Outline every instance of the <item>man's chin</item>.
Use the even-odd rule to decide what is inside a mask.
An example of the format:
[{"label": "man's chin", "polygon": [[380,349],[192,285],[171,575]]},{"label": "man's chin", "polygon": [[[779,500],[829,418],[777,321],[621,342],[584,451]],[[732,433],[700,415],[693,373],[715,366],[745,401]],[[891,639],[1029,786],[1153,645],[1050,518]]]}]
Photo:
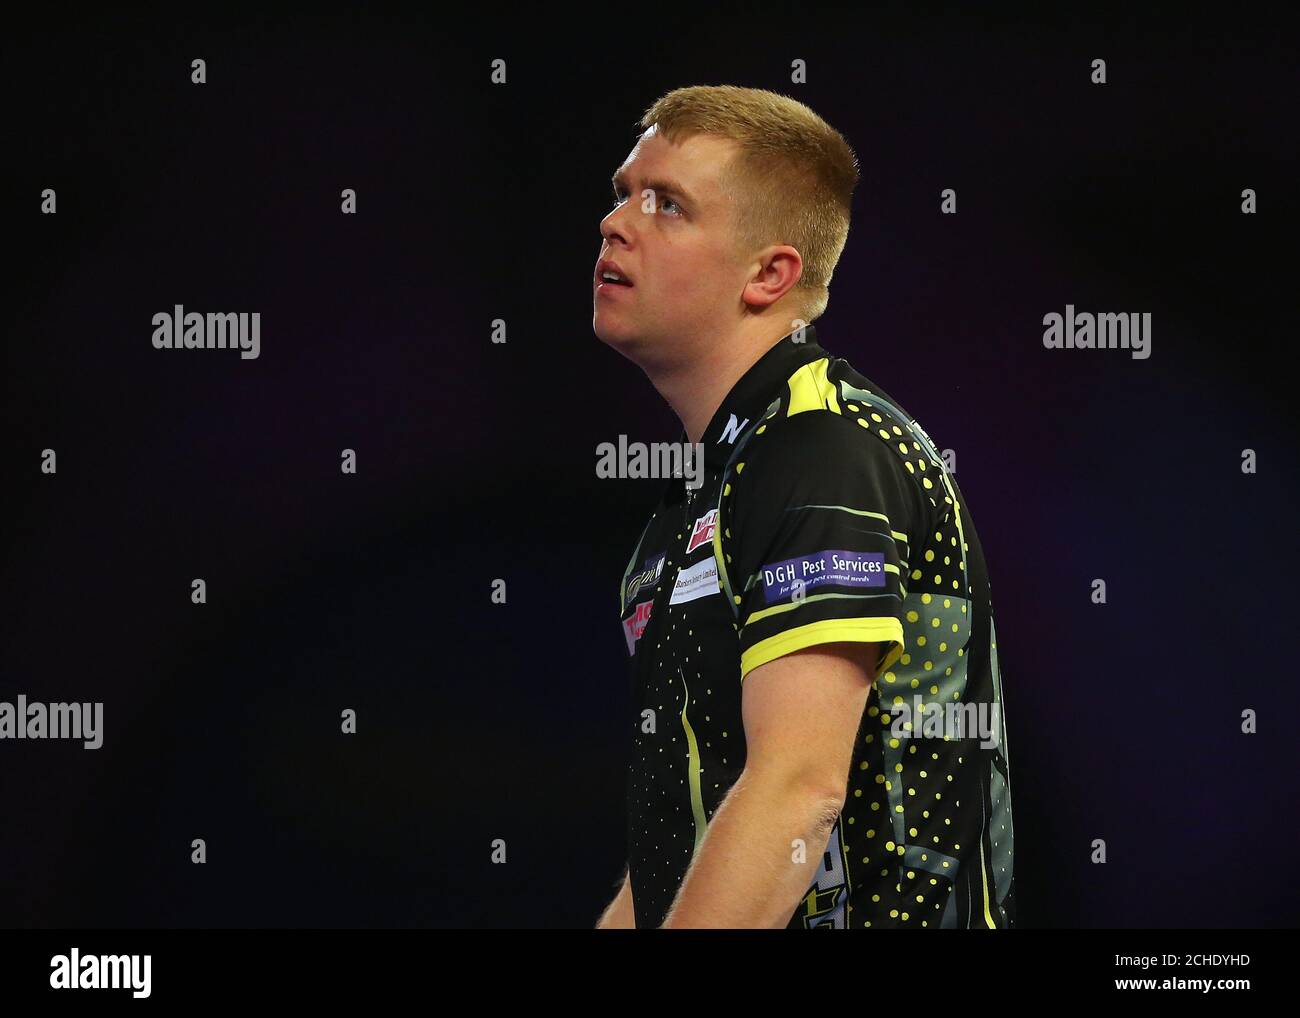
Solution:
[{"label": "man's chin", "polygon": [[601,320],[601,316],[598,312],[593,318],[593,330],[600,341],[633,361],[637,361],[636,352],[644,348],[645,342],[642,335]]}]

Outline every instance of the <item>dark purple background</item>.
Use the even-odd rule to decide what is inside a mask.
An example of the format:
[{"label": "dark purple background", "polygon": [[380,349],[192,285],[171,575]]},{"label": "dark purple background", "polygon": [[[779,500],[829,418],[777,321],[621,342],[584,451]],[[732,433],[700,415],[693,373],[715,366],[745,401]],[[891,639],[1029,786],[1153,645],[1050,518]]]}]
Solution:
[{"label": "dark purple background", "polygon": [[[594,449],[601,441],[674,439],[675,421],[639,371],[592,336],[590,280],[612,172],[632,147],[635,121],[654,98],[679,85],[729,83],[776,89],[804,100],[847,136],[863,165],[853,224],[818,337],[913,411],[941,449],[951,448],[989,560],[1007,704],[1021,924],[1028,926],[1294,926],[1296,634],[1294,376],[1295,77],[1293,48],[1279,27],[1225,13],[1222,23],[1048,24],[969,16],[898,21],[727,4],[712,15],[601,6],[584,19],[496,14],[481,24],[379,14],[170,23],[134,14],[11,28],[3,62],[10,186],[3,197],[10,266],[4,322],[1,700],[105,701],[105,746],[0,742],[0,926],[591,926],[622,871],[625,650],[614,608],[619,576],[657,494],[657,482],[597,480]],[[262,355],[152,349],[150,316],[178,302],[193,310],[262,312]],[[1078,310],[1152,312],[1154,356],[1042,348],[1043,314]],[[38,215],[41,188],[58,189],[58,215]],[[938,214],[944,187],[958,189],[959,215]],[[342,188],[358,190],[358,216],[338,213]],[[1241,188],[1258,190],[1260,214],[1240,214]],[[1107,59],[1110,84],[1089,84],[1092,58]],[[359,711],[359,735],[338,733],[344,707]],[[341,448],[357,449],[359,474],[339,473]],[[42,448],[58,450],[58,475],[39,474]],[[208,60],[208,84],[189,84],[192,58]],[[794,58],[809,61],[809,84],[788,83]],[[208,605],[189,603],[194,576],[208,580]],[[509,864],[490,865],[492,839],[507,839]],[[207,839],[208,865],[189,863],[193,837]],[[1259,475],[1239,472],[1244,447],[1258,450]],[[494,58],[508,61],[509,85],[489,84]],[[1240,734],[1242,709],[1259,712],[1259,734]],[[509,581],[507,606],[488,600],[495,577]],[[1108,864],[1089,862],[1092,838],[1107,840]],[[1095,577],[1108,581],[1109,604],[1089,602]],[[508,343],[489,343],[494,318],[508,322]]]}]

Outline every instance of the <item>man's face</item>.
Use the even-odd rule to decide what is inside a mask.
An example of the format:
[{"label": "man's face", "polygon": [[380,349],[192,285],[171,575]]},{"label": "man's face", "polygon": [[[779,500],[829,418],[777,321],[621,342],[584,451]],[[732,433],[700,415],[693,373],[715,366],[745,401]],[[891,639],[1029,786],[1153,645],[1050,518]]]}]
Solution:
[{"label": "man's face", "polygon": [[[679,360],[694,344],[714,334],[743,309],[740,300],[750,269],[736,248],[732,206],[721,187],[721,172],[738,149],[731,140],[700,134],[673,145],[652,127],[638,142],[615,176],[615,205],[599,225],[604,239],[593,278],[593,327],[597,337],[644,367]],[[601,282],[600,260],[615,261],[632,286]],[[653,189],[653,200],[642,192]]]}]

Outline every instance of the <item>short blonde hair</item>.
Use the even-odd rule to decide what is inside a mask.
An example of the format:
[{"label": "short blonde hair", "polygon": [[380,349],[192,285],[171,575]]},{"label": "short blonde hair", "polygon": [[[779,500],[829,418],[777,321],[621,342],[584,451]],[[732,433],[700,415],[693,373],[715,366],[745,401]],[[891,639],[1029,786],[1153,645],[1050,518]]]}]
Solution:
[{"label": "short blonde hair", "polygon": [[829,300],[829,283],[848,236],[852,195],[859,178],[857,157],[843,137],[805,104],[770,91],[726,85],[682,87],[656,100],[639,121],[643,131],[653,127],[674,144],[700,133],[736,141],[739,151],[722,173],[723,188],[734,204],[737,247],[746,253],[771,244],[788,244],[800,251],[804,271],[796,289],[803,292],[797,302],[803,318],[810,323],[824,312]]}]

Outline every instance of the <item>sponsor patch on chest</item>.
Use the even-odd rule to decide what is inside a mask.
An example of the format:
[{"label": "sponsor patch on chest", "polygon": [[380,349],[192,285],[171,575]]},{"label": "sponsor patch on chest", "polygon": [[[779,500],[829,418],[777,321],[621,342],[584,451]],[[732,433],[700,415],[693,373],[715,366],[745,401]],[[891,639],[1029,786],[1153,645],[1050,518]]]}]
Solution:
[{"label": "sponsor patch on chest", "polygon": [[653,603],[652,601],[645,601],[637,604],[631,616],[623,621],[628,650],[630,656],[635,654],[636,643],[641,637],[649,620]]},{"label": "sponsor patch on chest", "polygon": [[714,508],[695,521],[686,550],[687,555],[704,544],[712,542],[716,525],[718,510]]},{"label": "sponsor patch on chest", "polygon": [[655,558],[647,559],[644,568],[629,578],[625,597],[627,602],[631,602],[639,591],[657,582],[662,574],[665,561],[666,553],[661,553]]},{"label": "sponsor patch on chest", "polygon": [[670,604],[685,603],[720,592],[716,558],[710,557],[690,567],[679,570],[670,600]]}]

